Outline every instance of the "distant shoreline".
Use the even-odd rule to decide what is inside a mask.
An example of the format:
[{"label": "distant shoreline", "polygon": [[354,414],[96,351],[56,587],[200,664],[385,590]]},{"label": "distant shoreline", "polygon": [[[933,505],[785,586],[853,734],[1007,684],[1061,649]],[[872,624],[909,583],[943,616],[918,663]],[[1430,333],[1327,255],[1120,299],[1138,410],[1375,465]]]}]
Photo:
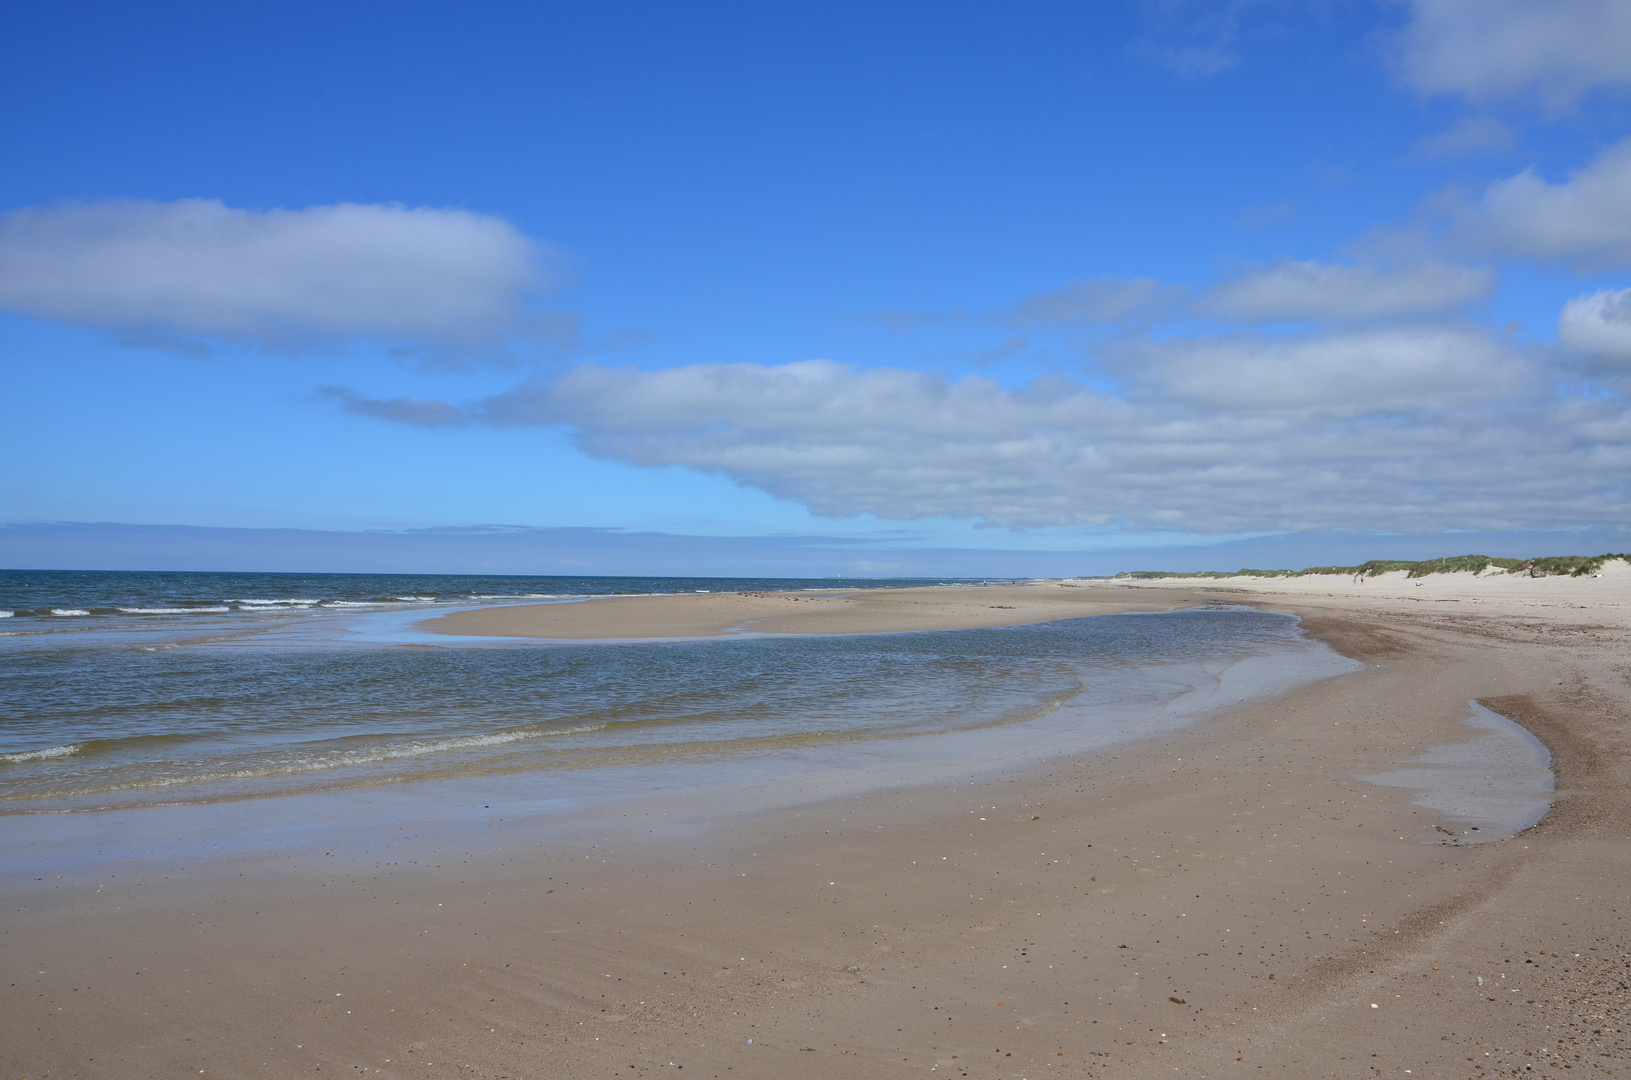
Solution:
[{"label": "distant shoreline", "polygon": [[1631,563],[1621,556],[1515,561],[1513,569],[1480,556],[1420,563],[1369,563],[1350,568],[1317,568],[1301,571],[1242,571],[1234,574],[1135,572],[1108,578],[1069,579],[995,585],[885,587],[861,590],[748,591],[595,598],[569,603],[509,604],[480,607],[426,619],[414,625],[419,631],[440,635],[568,641],[696,638],[748,633],[781,634],[887,633],[1003,626],[1135,611],[1165,611],[1217,601],[1219,589],[1233,589],[1255,595],[1296,594],[1339,588],[1378,597],[1397,593],[1415,600],[1428,596],[1482,603],[1509,601],[1528,603],[1588,595],[1594,603],[1623,596],[1631,580]]}]

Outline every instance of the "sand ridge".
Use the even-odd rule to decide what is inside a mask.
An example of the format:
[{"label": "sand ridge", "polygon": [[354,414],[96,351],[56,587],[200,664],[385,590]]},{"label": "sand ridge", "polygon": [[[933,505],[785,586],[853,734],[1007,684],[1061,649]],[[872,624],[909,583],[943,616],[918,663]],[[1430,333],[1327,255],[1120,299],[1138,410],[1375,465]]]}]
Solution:
[{"label": "sand ridge", "polygon": [[969,586],[936,586],[838,591],[724,592],[608,597],[560,603],[491,606],[428,619],[415,624],[419,631],[460,636],[494,636],[554,640],[692,638],[748,633],[785,634],[839,634],[899,632],[1015,625],[1128,611],[1164,611],[1197,603],[1182,590],[1135,594],[1115,585],[1080,582],[1037,582],[1024,584]]}]

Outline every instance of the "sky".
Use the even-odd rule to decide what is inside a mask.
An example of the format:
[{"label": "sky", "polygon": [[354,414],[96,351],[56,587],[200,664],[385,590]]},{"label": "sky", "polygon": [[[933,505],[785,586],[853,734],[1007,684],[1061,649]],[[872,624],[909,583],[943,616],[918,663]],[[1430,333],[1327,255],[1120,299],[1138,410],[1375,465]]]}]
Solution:
[{"label": "sky", "polygon": [[634,573],[1015,573],[1306,564],[1457,553],[1530,554],[1631,547],[1631,0],[1433,0],[1064,4],[97,4],[0,1],[0,564],[310,569],[460,569]]}]

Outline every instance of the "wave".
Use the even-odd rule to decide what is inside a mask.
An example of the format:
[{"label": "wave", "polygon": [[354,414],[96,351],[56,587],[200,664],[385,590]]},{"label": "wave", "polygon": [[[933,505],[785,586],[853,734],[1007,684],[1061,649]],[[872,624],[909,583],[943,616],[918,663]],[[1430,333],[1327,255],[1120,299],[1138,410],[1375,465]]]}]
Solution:
[{"label": "wave", "polygon": [[[22,616],[44,616],[73,617],[119,614],[136,616],[243,613],[248,614],[289,614],[314,610],[369,610],[408,604],[431,604],[449,601],[448,597],[404,594],[360,599],[310,598],[241,598],[214,600],[157,602],[144,605],[139,601],[111,607],[45,607],[34,609],[0,609],[0,619]],[[468,599],[520,600],[525,599],[559,599],[554,593],[532,596],[473,597]]]},{"label": "wave", "polygon": [[573,727],[538,730],[516,730],[480,735],[456,736],[358,751],[344,751],[327,760],[302,763],[286,771],[308,771],[405,759],[456,750],[487,748],[536,739],[598,732],[610,726],[604,723]]},{"label": "wave", "polygon": [[[378,747],[370,749],[333,752],[301,760],[287,760],[238,768],[219,768],[179,775],[159,776],[94,786],[75,793],[79,795],[172,788],[177,786],[267,779],[371,765],[461,750],[482,749],[531,740],[591,733],[605,729],[606,723],[544,730],[518,730],[482,735],[451,737]],[[0,762],[40,760],[77,753],[85,744],[74,745],[0,756]]]},{"label": "wave", "polygon": [[322,603],[322,599],[293,598],[279,599],[246,598],[242,599],[234,599],[228,602],[248,608],[264,607],[273,608],[284,606],[291,606],[306,607],[315,606]]},{"label": "wave", "polygon": [[40,761],[70,756],[82,750],[84,743],[75,743],[50,748],[28,751],[0,754],[0,762],[9,763],[20,763],[32,761]]}]

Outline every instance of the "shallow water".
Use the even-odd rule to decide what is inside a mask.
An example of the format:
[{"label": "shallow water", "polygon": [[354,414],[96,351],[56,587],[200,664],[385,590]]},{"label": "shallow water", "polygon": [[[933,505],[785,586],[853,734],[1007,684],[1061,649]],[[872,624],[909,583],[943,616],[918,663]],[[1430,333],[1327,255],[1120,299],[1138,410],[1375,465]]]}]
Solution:
[{"label": "shallow water", "polygon": [[1493,841],[1538,823],[1550,809],[1554,784],[1550,751],[1527,729],[1475,702],[1469,702],[1468,726],[1482,735],[1469,741],[1433,747],[1395,770],[1359,778],[1370,783],[1418,790],[1412,802],[1444,814],[1459,842]]},{"label": "shallow water", "polygon": [[[811,582],[707,582],[640,579],[475,579],[269,575],[83,575],[52,582],[10,576],[0,600],[33,614],[13,617],[0,646],[0,813],[138,806],[454,779],[488,778],[518,797],[545,799],[580,786],[567,778],[633,769],[826,753],[829,762],[906,761],[958,734],[980,756],[1061,746],[1061,738],[1100,726],[1144,723],[1171,704],[1216,692],[1223,671],[1245,659],[1308,654],[1309,646],[1289,617],[1235,609],[1104,616],[1026,626],[922,633],[565,645],[445,638],[431,644],[402,632],[404,622],[487,596],[538,598],[722,588],[809,587]],[[40,615],[54,609],[93,611],[87,616]]]}]

